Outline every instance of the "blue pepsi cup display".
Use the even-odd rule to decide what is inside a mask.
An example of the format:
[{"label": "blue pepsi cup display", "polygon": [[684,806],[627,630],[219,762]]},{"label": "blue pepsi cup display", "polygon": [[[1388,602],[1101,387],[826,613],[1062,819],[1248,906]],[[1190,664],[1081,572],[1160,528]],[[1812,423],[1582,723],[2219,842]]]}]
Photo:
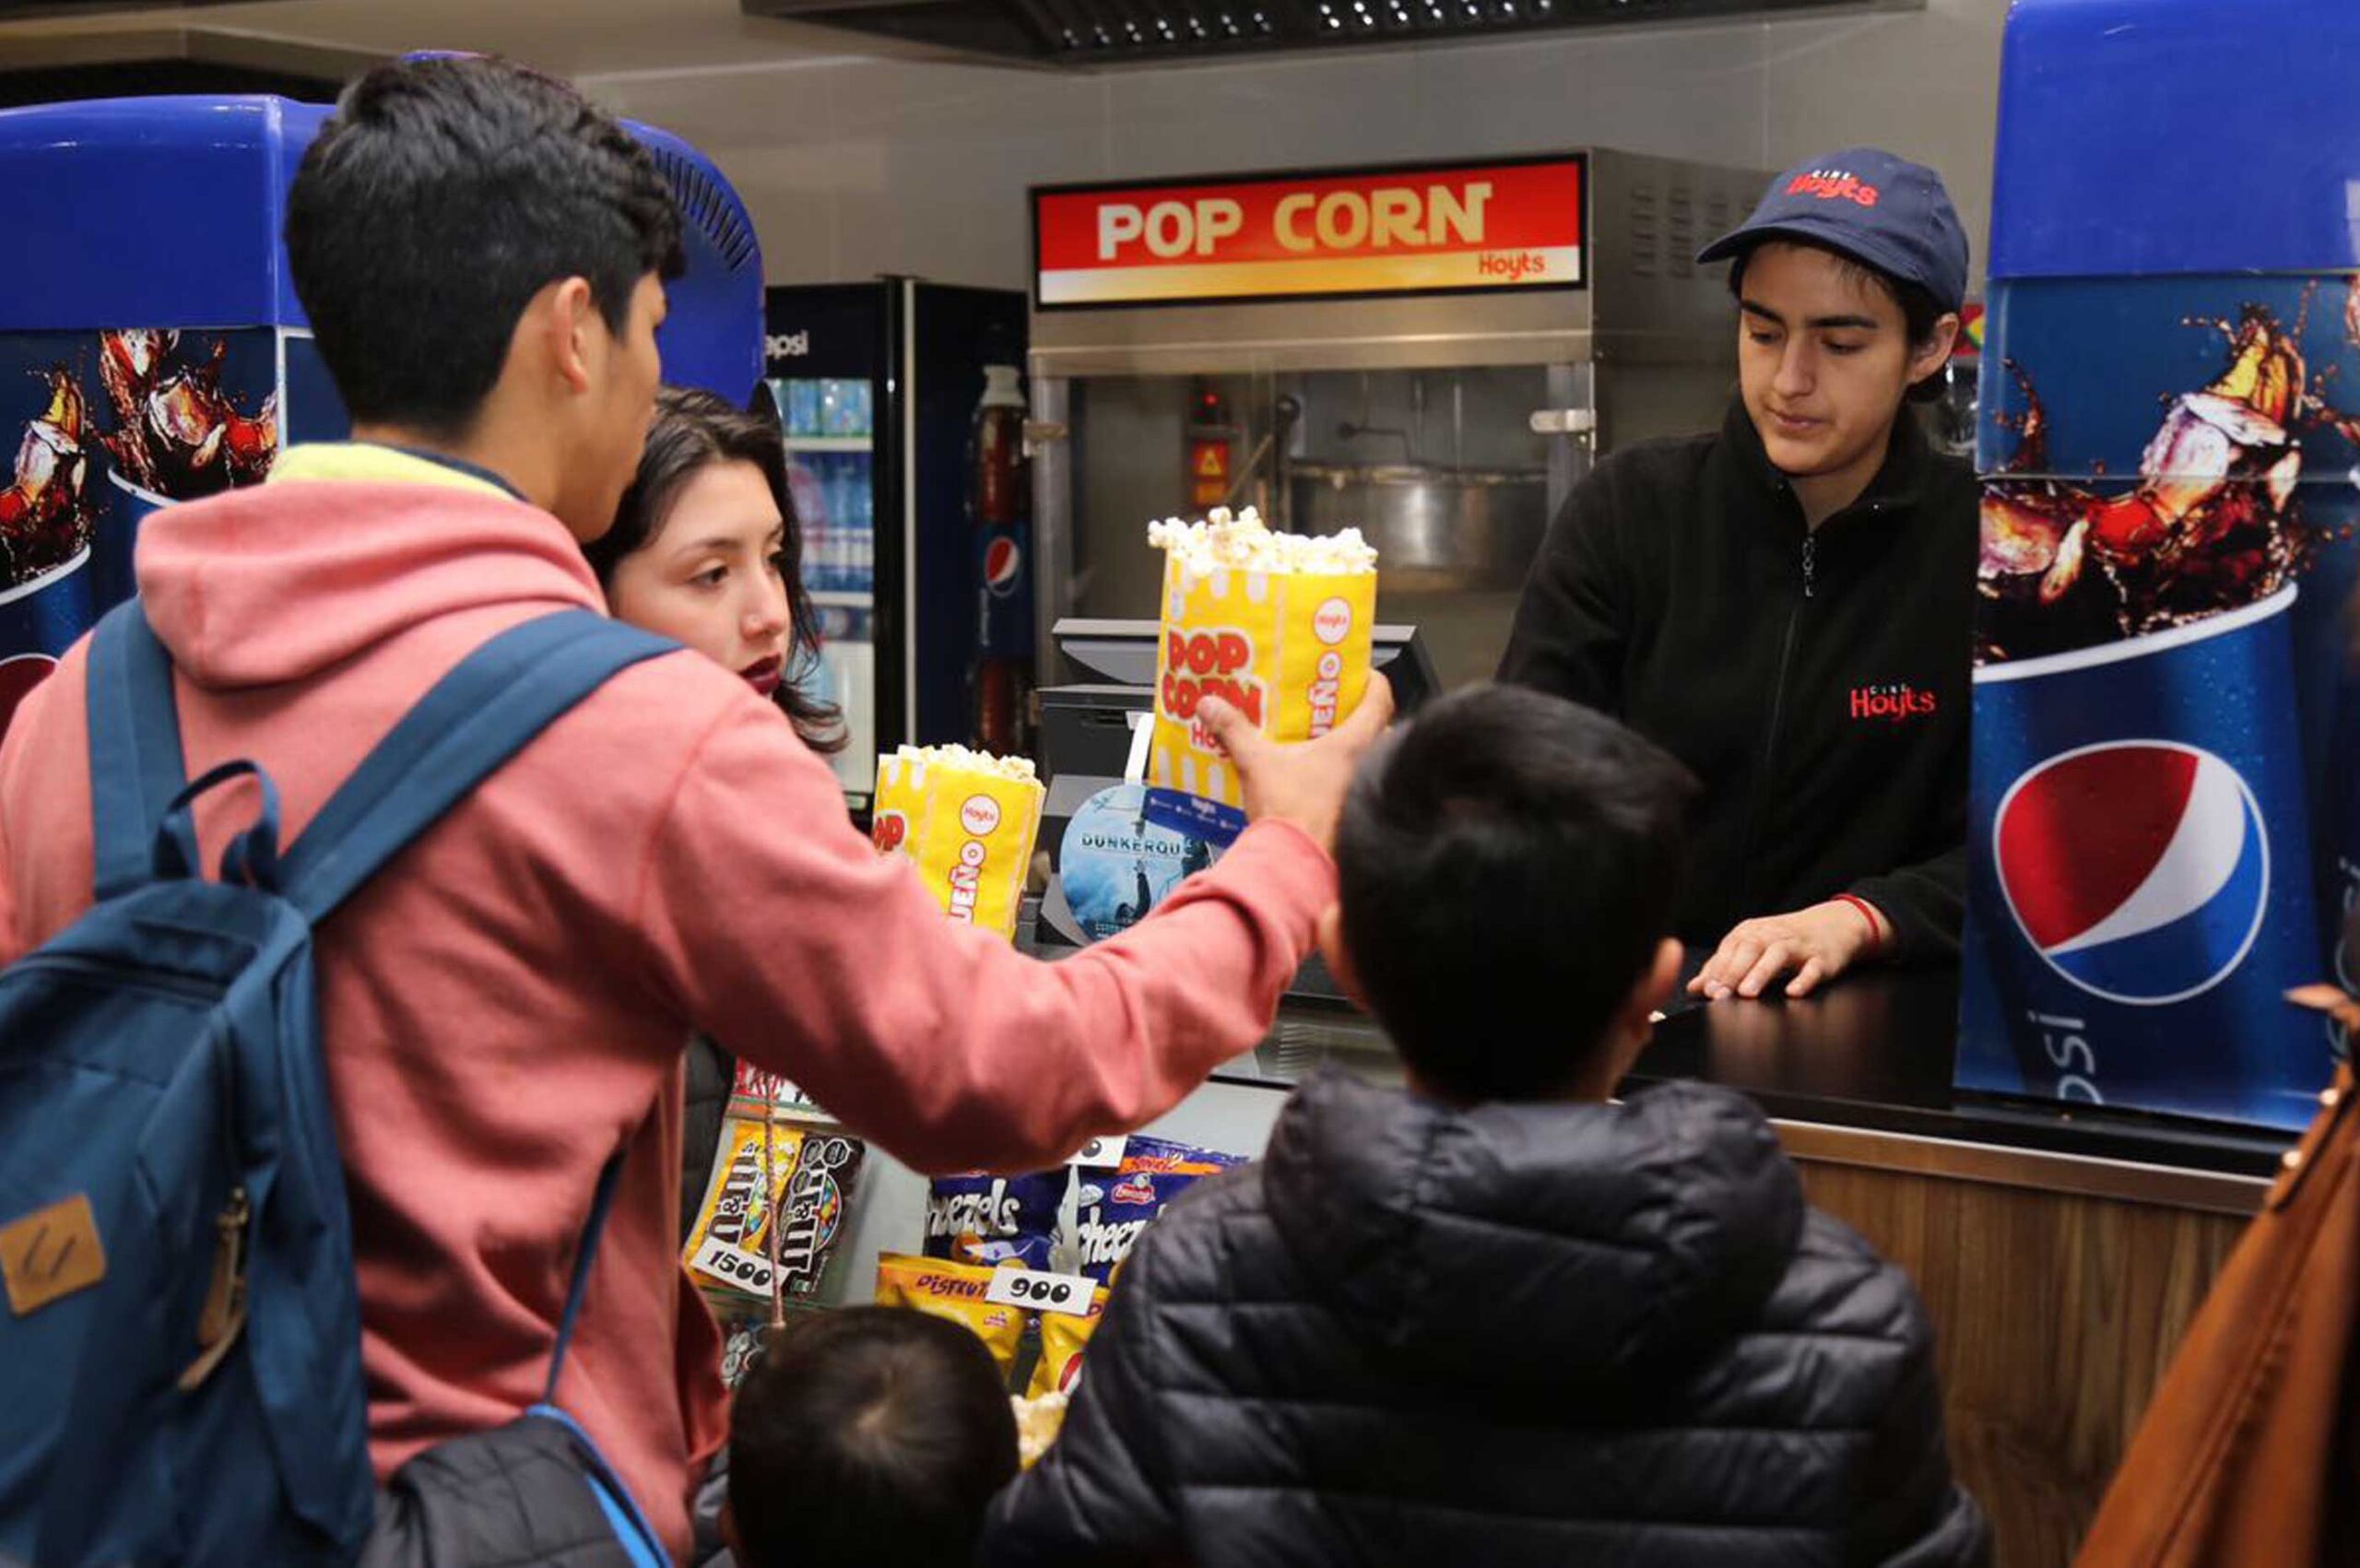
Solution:
[{"label": "blue pepsi cup display", "polygon": [[1969,1087],[2292,1126],[2307,1124],[2334,1064],[2315,1021],[2283,1004],[2283,991],[2321,975],[2301,756],[2290,690],[2292,586],[2259,604],[2150,636],[1980,669],[1975,683],[1976,747],[1970,796],[1973,873],[1960,1078]]},{"label": "blue pepsi cup display", "polygon": [[[2276,0],[2256,12],[2201,0],[2015,0],[2003,42],[1977,447],[1982,495],[1975,634],[1976,689],[1959,1082],[1967,1087],[2294,1127],[2307,1123],[2343,1043],[2280,993],[2334,974],[2334,934],[2360,861],[2360,704],[2343,653],[2360,542],[2360,234],[2350,200],[2360,169],[2360,98],[2347,89],[2360,10],[2342,0]],[[2154,156],[2161,106],[2201,101],[2223,81],[2269,82],[2272,112],[2209,121],[2207,134]]]}]

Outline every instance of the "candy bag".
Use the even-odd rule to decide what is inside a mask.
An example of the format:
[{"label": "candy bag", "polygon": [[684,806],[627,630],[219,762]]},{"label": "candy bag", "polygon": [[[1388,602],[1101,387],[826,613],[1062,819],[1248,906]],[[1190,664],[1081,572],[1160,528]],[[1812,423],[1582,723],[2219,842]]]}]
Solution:
[{"label": "candy bag", "polygon": [[961,1324],[977,1335],[990,1350],[1004,1378],[1011,1372],[1028,1315],[1021,1309],[992,1303],[985,1299],[995,1270],[938,1259],[889,1254],[879,1256],[876,1301],[880,1305],[909,1308]]},{"label": "candy bag", "polygon": [[[736,1116],[726,1119],[706,1197],[682,1257],[700,1287],[725,1290],[768,1303],[774,1291],[789,1299],[813,1297],[819,1291],[830,1254],[848,1227],[847,1220],[866,1149],[860,1140],[833,1130]],[[776,1244],[776,1276],[773,1275],[771,1226],[782,1219]]]},{"label": "candy bag", "polygon": [[1103,1285],[1093,1291],[1086,1315],[1045,1310],[1040,1314],[1041,1352],[1028,1386],[1028,1395],[1035,1398],[1050,1394],[1070,1395],[1079,1384],[1086,1346],[1102,1319],[1110,1291]]},{"label": "candy bag", "polygon": [[1103,1283],[1110,1281],[1146,1228],[1178,1194],[1200,1179],[1246,1162],[1240,1157],[1143,1135],[1132,1135],[1115,1171],[1081,1171],[1077,1205],[1077,1240],[1080,1256],[1078,1271]]},{"label": "candy bag", "polygon": [[1069,1186],[1070,1170],[1062,1167],[1050,1171],[1009,1176],[966,1174],[937,1178],[928,1185],[924,1256],[989,1267],[1010,1263],[1038,1269],[1050,1268],[1052,1251],[1057,1240],[1059,1212]]}]

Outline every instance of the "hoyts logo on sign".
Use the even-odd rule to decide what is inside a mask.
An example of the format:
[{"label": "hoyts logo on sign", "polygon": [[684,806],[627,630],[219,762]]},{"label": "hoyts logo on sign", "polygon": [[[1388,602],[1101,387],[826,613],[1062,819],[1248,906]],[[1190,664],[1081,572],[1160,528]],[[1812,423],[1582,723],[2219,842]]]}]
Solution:
[{"label": "hoyts logo on sign", "polygon": [[1577,156],[1515,162],[1183,182],[1145,186],[1070,187],[1034,191],[1036,296],[1042,309],[1128,302],[1332,296],[1583,284],[1587,161]]},{"label": "hoyts logo on sign", "polygon": [[[1162,713],[1175,720],[1193,723],[1200,701],[1208,695],[1220,697],[1257,727],[1262,724],[1264,689],[1261,681],[1246,674],[1255,660],[1254,642],[1241,631],[1221,630],[1175,631],[1169,634],[1160,699]],[[1208,736],[1193,737],[1200,747],[1209,743]]]},{"label": "hoyts logo on sign", "polygon": [[1849,713],[1854,720],[1882,720],[1897,722],[1933,714],[1937,710],[1937,700],[1934,693],[1915,689],[1905,683],[1887,683],[1855,688],[1849,695]]}]

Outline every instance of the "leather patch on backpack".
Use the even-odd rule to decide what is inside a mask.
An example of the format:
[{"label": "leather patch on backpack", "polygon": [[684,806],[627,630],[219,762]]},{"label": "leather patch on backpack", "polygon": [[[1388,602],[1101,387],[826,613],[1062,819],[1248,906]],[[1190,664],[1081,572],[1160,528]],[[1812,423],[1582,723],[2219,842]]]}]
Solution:
[{"label": "leather patch on backpack", "polygon": [[13,1315],[24,1317],[53,1302],[96,1285],[105,1279],[107,1264],[88,1197],[78,1194],[0,1227],[0,1267]]}]

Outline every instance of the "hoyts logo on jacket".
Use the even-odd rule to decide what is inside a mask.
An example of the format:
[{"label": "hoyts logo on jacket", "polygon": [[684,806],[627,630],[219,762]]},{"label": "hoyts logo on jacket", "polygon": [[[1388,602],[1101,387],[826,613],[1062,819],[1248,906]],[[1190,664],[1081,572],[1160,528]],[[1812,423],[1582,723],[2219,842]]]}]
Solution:
[{"label": "hoyts logo on jacket", "polygon": [[1809,195],[1823,200],[1847,199],[1865,208],[1876,206],[1881,197],[1880,188],[1861,181],[1848,171],[1821,170],[1800,174],[1789,183],[1787,195]]},{"label": "hoyts logo on jacket", "polygon": [[1915,689],[1905,683],[1883,683],[1855,688],[1849,694],[1849,714],[1855,720],[1903,721],[1933,714],[1938,707],[1935,693]]}]

